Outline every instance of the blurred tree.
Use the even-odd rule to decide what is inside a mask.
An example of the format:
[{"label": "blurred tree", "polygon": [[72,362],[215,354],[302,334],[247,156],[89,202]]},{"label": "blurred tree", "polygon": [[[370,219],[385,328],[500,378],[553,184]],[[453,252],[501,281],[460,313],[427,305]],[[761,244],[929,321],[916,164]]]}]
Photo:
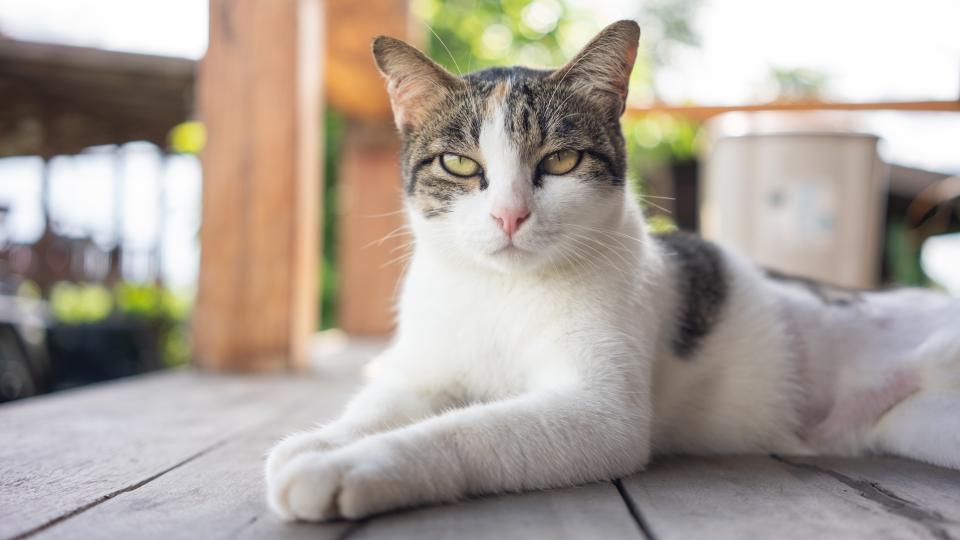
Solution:
[{"label": "blurred tree", "polygon": [[338,277],[336,261],[337,245],[338,199],[337,178],[339,167],[339,158],[343,140],[344,128],[344,118],[335,110],[328,107],[324,115],[324,198],[322,259],[319,270],[320,274],[318,293],[320,297],[319,307],[320,311],[319,317],[320,329],[336,328]]},{"label": "blurred tree", "polygon": [[792,101],[819,100],[829,77],[824,73],[815,70],[800,68],[772,68],[770,75],[775,85],[778,99]]},{"label": "blurred tree", "polygon": [[413,13],[427,28],[427,53],[453,73],[464,73],[496,65],[522,64],[541,68],[559,65],[565,60],[565,51],[561,45],[577,28],[566,5],[556,0],[415,0],[412,4]]}]

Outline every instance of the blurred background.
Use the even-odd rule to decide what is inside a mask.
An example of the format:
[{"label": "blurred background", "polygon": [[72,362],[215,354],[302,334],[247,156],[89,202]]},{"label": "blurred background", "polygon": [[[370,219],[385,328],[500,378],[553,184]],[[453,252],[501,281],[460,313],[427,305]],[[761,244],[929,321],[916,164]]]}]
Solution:
[{"label": "blurred background", "polygon": [[691,229],[749,255],[766,266],[846,286],[917,285],[960,295],[960,3],[953,0],[772,2],[760,0],[471,0],[351,1],[153,0],[0,0],[0,402],[192,362],[204,368],[250,371],[301,368],[388,334],[392,326],[391,300],[409,247],[401,227],[397,142],[383,85],[369,58],[370,37],[385,33],[409,40],[456,74],[505,63],[544,67],[561,65],[605,25],[620,18],[637,19],[644,30],[623,125],[629,147],[631,186],[641,194],[654,230]]}]

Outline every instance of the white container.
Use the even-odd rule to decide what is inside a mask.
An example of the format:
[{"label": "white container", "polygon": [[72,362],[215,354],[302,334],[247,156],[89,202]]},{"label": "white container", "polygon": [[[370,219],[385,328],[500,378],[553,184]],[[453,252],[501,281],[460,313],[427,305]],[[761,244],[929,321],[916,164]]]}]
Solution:
[{"label": "white container", "polygon": [[843,114],[825,114],[736,113],[721,116],[708,123],[700,190],[701,231],[704,236],[743,253],[767,268],[843,286],[869,288],[879,285],[881,248],[888,170],[878,157],[878,137],[851,129],[855,117]]}]

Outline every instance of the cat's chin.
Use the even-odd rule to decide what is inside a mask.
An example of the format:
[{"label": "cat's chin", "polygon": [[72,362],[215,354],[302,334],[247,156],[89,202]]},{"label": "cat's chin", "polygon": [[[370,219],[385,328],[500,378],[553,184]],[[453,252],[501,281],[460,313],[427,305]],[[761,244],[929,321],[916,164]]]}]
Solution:
[{"label": "cat's chin", "polygon": [[543,258],[540,254],[513,244],[507,244],[484,257],[485,265],[497,271],[504,273],[512,273],[533,271],[539,269],[543,263]]}]

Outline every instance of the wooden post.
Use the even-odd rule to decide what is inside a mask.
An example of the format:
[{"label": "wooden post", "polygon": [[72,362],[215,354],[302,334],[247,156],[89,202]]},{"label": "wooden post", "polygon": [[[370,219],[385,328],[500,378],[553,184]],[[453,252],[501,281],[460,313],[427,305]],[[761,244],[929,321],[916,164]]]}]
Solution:
[{"label": "wooden post", "polygon": [[408,2],[395,0],[327,0],[329,25],[327,87],[330,103],[348,117],[342,148],[338,178],[338,253],[339,281],[338,326],[352,334],[384,334],[393,329],[393,307],[397,285],[403,266],[402,255],[409,237],[397,229],[403,226],[402,205],[402,189],[399,166],[399,140],[393,122],[384,81],[376,69],[371,54],[372,37],[383,34],[417,43],[416,34],[409,29]]},{"label": "wooden post", "polygon": [[201,367],[220,370],[259,371],[303,367],[307,358],[307,340],[316,327],[316,275],[318,271],[321,125],[322,14],[319,0],[210,0],[210,31],[208,51],[200,67],[198,96],[201,117],[209,138],[202,157],[204,174],[202,230],[200,236],[202,253],[197,304],[193,319],[194,358]]}]

